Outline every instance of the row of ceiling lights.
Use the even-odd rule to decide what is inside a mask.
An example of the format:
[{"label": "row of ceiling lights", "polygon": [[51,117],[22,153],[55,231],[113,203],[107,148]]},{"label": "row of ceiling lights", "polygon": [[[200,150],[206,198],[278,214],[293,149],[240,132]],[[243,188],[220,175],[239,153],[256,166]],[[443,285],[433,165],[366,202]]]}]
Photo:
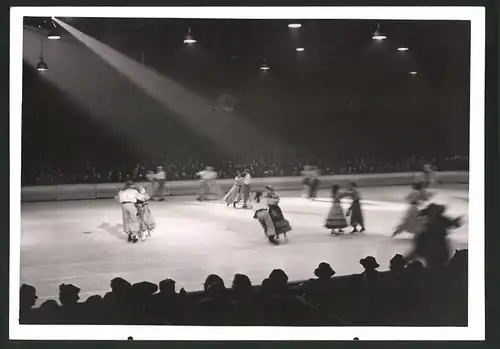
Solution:
[{"label": "row of ceiling lights", "polygon": [[[48,71],[48,66],[43,60],[43,40],[42,38],[41,51],[41,56],[40,61],[37,65],[37,71]],[[372,39],[378,41],[386,40],[388,36],[381,34],[379,25],[378,23],[377,28],[373,34]],[[195,44],[197,41],[193,36],[191,32],[191,28],[188,28],[188,31],[183,42],[188,45]],[[51,22],[54,28],[49,31],[47,38],[51,40],[58,40],[62,37],[53,29],[57,28],[52,20]],[[263,71],[268,71],[272,68],[266,63],[266,58],[260,68]],[[297,29],[302,27],[302,24],[298,23],[291,23],[287,26],[292,29]],[[405,52],[410,49],[407,47],[400,47],[396,50],[400,52]],[[304,47],[297,47],[295,51],[300,52],[306,51]],[[417,72],[411,71],[408,75],[417,75]],[[38,26],[41,28],[41,25]]]}]

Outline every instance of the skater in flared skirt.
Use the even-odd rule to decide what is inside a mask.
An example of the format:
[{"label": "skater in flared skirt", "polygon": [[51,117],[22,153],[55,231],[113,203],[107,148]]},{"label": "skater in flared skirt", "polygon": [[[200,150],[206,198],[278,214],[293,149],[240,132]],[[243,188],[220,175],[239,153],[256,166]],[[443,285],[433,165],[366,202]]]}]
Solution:
[{"label": "skater in flared skirt", "polygon": [[142,242],[147,238],[151,237],[151,232],[155,229],[156,225],[150,210],[149,206],[149,202],[150,198],[145,188],[143,186],[139,191],[136,204],[140,226],[140,233]]},{"label": "skater in flared skirt", "polygon": [[347,222],[341,204],[341,200],[342,198],[350,196],[350,192],[339,192],[340,187],[337,185],[333,185],[332,190],[333,203],[328,215],[325,225],[326,228],[331,229],[331,234],[339,234],[343,233],[343,229],[347,227]]},{"label": "skater in flared skirt", "polygon": [[225,196],[223,200],[226,202],[226,203],[228,207],[231,203],[234,207],[236,207],[236,203],[240,200],[240,198],[242,187],[244,183],[244,179],[238,171],[237,175],[234,180],[234,184],[230,190]]}]

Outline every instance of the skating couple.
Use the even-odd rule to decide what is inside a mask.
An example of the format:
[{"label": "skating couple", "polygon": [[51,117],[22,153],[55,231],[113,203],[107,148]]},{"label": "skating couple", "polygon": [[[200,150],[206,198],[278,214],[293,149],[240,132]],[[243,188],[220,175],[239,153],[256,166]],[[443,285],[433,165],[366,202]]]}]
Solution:
[{"label": "skating couple", "polygon": [[124,231],[128,236],[128,242],[137,243],[140,237],[143,241],[150,236],[155,227],[155,223],[151,214],[149,207],[149,202],[150,198],[145,188],[137,189],[132,181],[128,181],[123,190],[120,190],[116,198],[119,200],[122,209],[123,227]]},{"label": "skating couple", "polygon": [[[365,230],[364,219],[360,202],[361,196],[356,183],[352,182],[349,190],[341,193],[339,185],[333,185],[332,190],[333,204],[328,215],[325,225],[326,228],[331,229],[331,234],[343,234],[343,229],[348,226],[346,216],[350,218],[350,224],[353,228],[352,233],[358,233],[358,227],[362,228],[359,232],[364,232]],[[352,203],[345,216],[341,203],[341,199],[347,197],[352,197]]]},{"label": "skating couple", "polygon": [[234,184],[228,193],[224,196],[223,200],[225,201],[227,206],[232,204],[235,209],[237,204],[241,199],[242,194],[244,202],[242,208],[248,208],[248,203],[250,196],[250,189],[251,179],[250,170],[246,169],[243,173],[238,172],[234,180]]},{"label": "skating couple", "polygon": [[263,195],[262,192],[256,192],[252,205],[254,212],[253,218],[257,219],[263,228],[266,236],[272,244],[278,244],[279,235],[283,234],[286,239],[286,233],[292,230],[289,222],[285,218],[279,205],[280,197],[276,194],[271,186],[266,187],[267,192]]}]

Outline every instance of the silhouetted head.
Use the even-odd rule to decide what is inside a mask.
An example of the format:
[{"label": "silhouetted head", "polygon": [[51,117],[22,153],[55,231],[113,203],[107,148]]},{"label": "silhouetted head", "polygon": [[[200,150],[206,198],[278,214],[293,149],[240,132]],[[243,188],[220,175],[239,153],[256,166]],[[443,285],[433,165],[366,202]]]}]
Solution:
[{"label": "silhouetted head", "polygon": [[372,256],[368,256],[365,258],[360,260],[360,264],[364,267],[366,271],[371,271],[375,270],[380,266],[377,262],[375,258]]},{"label": "silhouetted head", "polygon": [[250,280],[247,275],[241,274],[236,274],[234,277],[232,284],[232,288],[235,293],[240,294],[244,294],[249,293],[252,289],[252,285]]},{"label": "silhouetted head", "polygon": [[34,306],[38,298],[36,294],[36,288],[30,285],[24,284],[20,287],[20,307],[23,308],[30,308]]},{"label": "silhouetted head", "polygon": [[256,202],[260,202],[261,196],[262,196],[262,192],[258,191],[255,194],[254,199]]},{"label": "silhouetted head", "polygon": [[350,186],[352,187],[350,188],[357,188],[358,186],[356,182],[351,182]]},{"label": "silhouetted head", "polygon": [[288,277],[286,273],[281,269],[274,269],[270,274],[268,279],[273,290],[278,291],[284,290],[286,287],[288,281]]},{"label": "silhouetted head", "polygon": [[114,293],[121,293],[130,291],[132,285],[127,281],[122,278],[118,277],[113,279],[112,278],[110,285],[113,292]]},{"label": "silhouetted head", "polygon": [[406,261],[402,255],[400,254],[396,254],[390,261],[390,270],[393,272],[398,273],[402,273],[404,270],[406,265]]},{"label": "silhouetted head", "polygon": [[204,285],[204,289],[206,292],[208,288],[211,284],[215,283],[218,283],[222,285],[225,288],[223,279],[219,276],[215,274],[210,274],[206,279]]},{"label": "silhouetted head", "polygon": [[317,268],[315,269],[314,273],[317,277],[321,279],[330,278],[334,275],[335,275],[335,271],[331,268],[330,264],[329,264],[325,262],[321,262]]},{"label": "silhouetted head", "polygon": [[79,296],[80,288],[77,287],[71,284],[61,284],[59,287],[59,299],[62,305],[68,305],[72,304],[77,303],[80,298]]},{"label": "silhouetted head", "polygon": [[417,183],[413,183],[412,186],[413,189],[416,190],[421,191],[424,186],[422,182],[415,182]]},{"label": "silhouetted head", "polygon": [[163,293],[167,294],[171,294],[175,293],[175,288],[176,284],[174,280],[170,279],[167,279],[160,281],[159,286],[160,292]]},{"label": "silhouetted head", "polygon": [[332,192],[334,195],[339,192],[340,187],[339,185],[333,185],[332,188]]}]

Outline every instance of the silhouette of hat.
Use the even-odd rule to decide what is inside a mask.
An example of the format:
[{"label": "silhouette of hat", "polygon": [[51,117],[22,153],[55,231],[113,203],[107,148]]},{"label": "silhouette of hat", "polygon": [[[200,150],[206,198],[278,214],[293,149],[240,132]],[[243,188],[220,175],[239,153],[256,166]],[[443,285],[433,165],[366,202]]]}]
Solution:
[{"label": "silhouette of hat", "polygon": [[129,282],[122,278],[118,277],[117,277],[111,280],[111,287],[114,291],[119,290],[127,289],[131,288],[132,285]]},{"label": "silhouette of hat", "polygon": [[59,286],[59,290],[61,294],[71,294],[78,295],[81,290],[81,289],[71,284],[64,284],[64,283]]},{"label": "silhouette of hat", "polygon": [[400,254],[396,254],[390,261],[390,266],[393,267],[403,267],[406,265],[406,261],[402,255]]},{"label": "silhouette of hat", "polygon": [[380,266],[377,262],[375,258],[372,256],[368,256],[365,258],[360,260],[360,264],[366,269],[370,269],[371,268],[375,269],[379,267]]},{"label": "silhouette of hat", "polygon": [[140,296],[149,296],[157,292],[158,288],[159,287],[155,284],[150,282],[143,281],[143,282],[136,283],[132,285],[132,289],[134,293]]},{"label": "silhouette of hat", "polygon": [[161,281],[160,280],[159,287],[160,291],[165,291],[171,289],[169,288],[173,288],[175,291],[175,286],[176,282],[174,280],[170,279],[165,279]]},{"label": "silhouette of hat", "polygon": [[325,262],[321,262],[315,270],[314,273],[317,277],[330,277],[336,274],[336,272],[331,268],[330,264],[329,264]]}]

